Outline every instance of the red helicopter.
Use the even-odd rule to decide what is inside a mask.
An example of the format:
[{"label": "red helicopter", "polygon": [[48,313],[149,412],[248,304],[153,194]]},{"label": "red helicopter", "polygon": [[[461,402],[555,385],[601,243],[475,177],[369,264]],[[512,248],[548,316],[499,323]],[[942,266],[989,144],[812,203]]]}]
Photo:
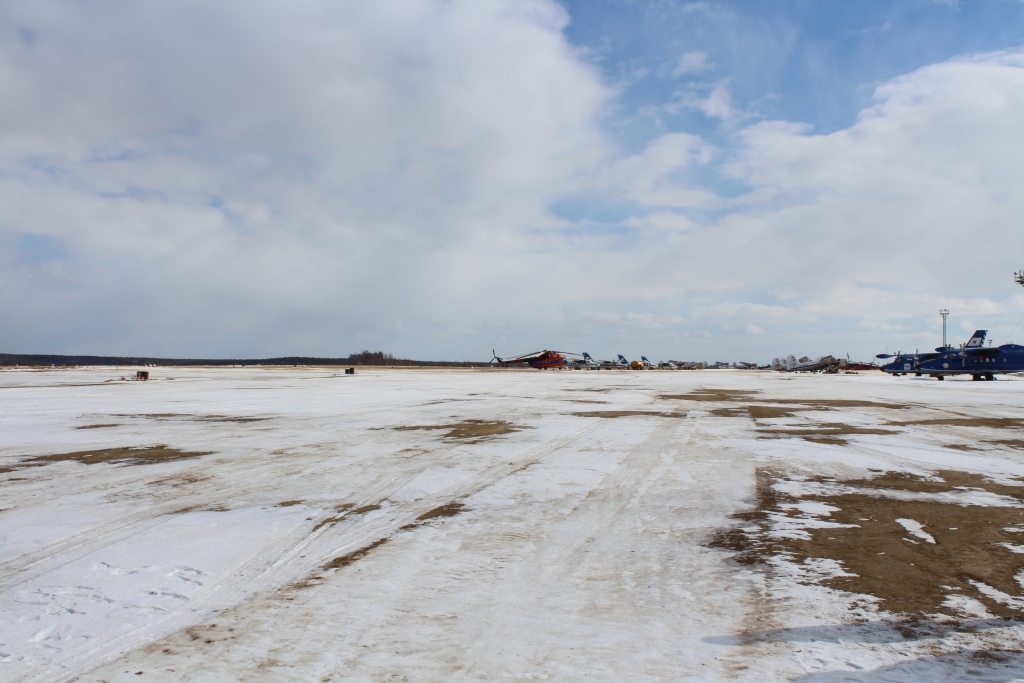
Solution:
[{"label": "red helicopter", "polygon": [[519,366],[529,366],[538,369],[544,369],[566,367],[568,363],[567,355],[582,357],[582,354],[546,350],[521,355],[509,358],[501,358],[492,350],[493,359],[489,362],[496,362],[500,367]]}]

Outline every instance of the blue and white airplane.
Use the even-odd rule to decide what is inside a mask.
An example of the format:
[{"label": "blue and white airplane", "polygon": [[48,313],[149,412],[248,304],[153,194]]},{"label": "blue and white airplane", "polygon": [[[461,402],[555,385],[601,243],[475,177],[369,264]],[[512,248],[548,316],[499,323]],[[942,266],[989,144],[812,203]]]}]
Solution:
[{"label": "blue and white airplane", "polygon": [[987,330],[977,330],[966,344],[959,348],[949,347],[937,347],[933,353],[917,354],[897,354],[894,361],[884,366],[881,370],[896,375],[913,373],[920,377],[923,373],[942,381],[946,376],[961,375],[971,375],[973,380],[994,380],[996,374],[1003,374],[1024,372],[1024,346],[1015,344],[1007,344],[996,347],[984,347]]},{"label": "blue and white airplane", "polygon": [[881,367],[882,371],[896,376],[909,374],[913,373],[917,376],[921,376],[920,368],[920,364],[925,361],[938,357],[939,353],[915,353],[909,354],[898,353],[894,354],[878,354],[875,358],[884,359],[894,358],[895,359]]}]

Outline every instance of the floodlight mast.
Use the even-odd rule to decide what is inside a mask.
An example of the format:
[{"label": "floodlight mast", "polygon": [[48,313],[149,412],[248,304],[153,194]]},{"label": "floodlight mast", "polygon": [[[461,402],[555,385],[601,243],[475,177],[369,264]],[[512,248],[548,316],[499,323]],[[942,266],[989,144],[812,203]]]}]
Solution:
[{"label": "floodlight mast", "polygon": [[1014,273],[1015,283],[1019,284],[1024,287],[1024,268],[1020,271]]},{"label": "floodlight mast", "polygon": [[947,343],[947,318],[950,312],[946,309],[941,309],[939,312],[942,318],[942,342],[943,348],[948,348]]}]

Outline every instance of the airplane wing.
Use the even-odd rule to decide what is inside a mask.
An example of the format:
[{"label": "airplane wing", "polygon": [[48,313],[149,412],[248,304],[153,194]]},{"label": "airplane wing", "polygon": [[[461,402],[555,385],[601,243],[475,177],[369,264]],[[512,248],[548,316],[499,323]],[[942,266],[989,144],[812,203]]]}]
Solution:
[{"label": "airplane wing", "polygon": [[983,347],[979,348],[965,348],[963,353],[972,356],[988,357],[998,355],[1001,350],[997,347]]}]

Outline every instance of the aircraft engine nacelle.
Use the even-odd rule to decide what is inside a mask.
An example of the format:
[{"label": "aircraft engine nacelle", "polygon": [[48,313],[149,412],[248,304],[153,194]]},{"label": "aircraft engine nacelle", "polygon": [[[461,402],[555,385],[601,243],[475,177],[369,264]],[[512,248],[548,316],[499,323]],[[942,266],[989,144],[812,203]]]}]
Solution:
[{"label": "aircraft engine nacelle", "polygon": [[781,364],[780,365],[780,360],[777,358],[773,358],[771,362],[771,367],[773,371],[777,371],[780,370]]},{"label": "aircraft engine nacelle", "polygon": [[793,371],[797,365],[797,361],[794,355],[788,355],[785,360],[785,369],[788,371]]}]

